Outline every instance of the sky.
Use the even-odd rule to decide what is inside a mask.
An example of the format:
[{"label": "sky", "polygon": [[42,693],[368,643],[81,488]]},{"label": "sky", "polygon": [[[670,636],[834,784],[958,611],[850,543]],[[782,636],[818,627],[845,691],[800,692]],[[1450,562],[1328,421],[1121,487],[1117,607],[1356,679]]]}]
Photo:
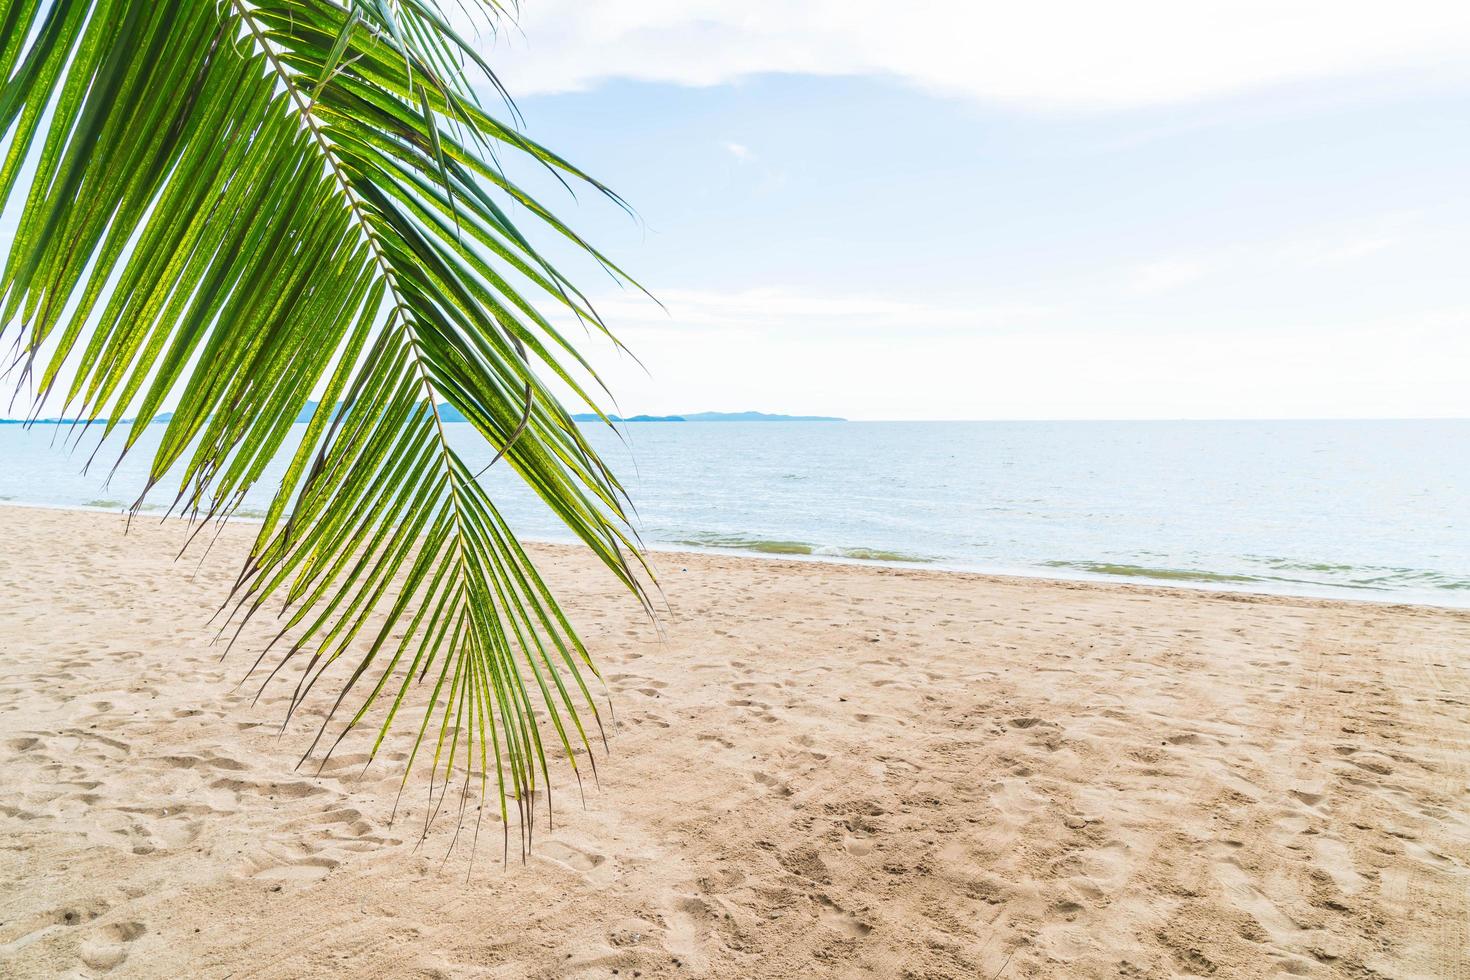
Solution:
[{"label": "sky", "polygon": [[641,365],[593,340],[589,348],[625,414],[748,409],[869,419],[1415,417],[1470,416],[1470,295],[1464,270],[1470,251],[1470,5],[1456,2],[1042,2],[1020,5],[744,0],[527,0],[518,20],[481,44],[524,116],[528,133],[605,180],[637,210],[636,219],[586,193],[552,202],[661,301],[662,308],[585,267],[579,279]]},{"label": "sky", "polygon": [[[1036,0],[1027,4],[846,0],[528,0],[479,45],[516,102],[526,132],[600,178],[629,202],[633,216],[585,189],[572,199],[533,165],[512,171],[658,299],[657,303],[543,236],[537,242],[569,269],[636,361],[597,336],[584,345],[623,414],[753,410],[870,419],[1342,418],[1470,416],[1470,121],[1470,5],[1460,0],[1190,0]],[[0,217],[0,239],[14,233],[14,207]]]}]

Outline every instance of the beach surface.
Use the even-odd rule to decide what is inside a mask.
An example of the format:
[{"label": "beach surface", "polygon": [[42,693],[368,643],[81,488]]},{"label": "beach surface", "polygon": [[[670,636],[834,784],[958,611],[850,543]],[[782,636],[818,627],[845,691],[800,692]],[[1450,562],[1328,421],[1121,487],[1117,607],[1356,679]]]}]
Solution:
[{"label": "beach surface", "polygon": [[502,863],[501,825],[487,816],[474,848],[451,807],[422,840],[427,784],[416,773],[390,826],[408,731],[362,772],[369,740],[345,742],[323,773],[293,768],[330,699],[321,696],[277,739],[294,679],[237,688],[271,623],[248,635],[223,663],[207,620],[228,590],[253,530],[228,527],[206,559],[175,560],[185,527],[106,514],[0,507],[0,976],[11,977],[864,977],[1470,977],[1470,612],[704,555],[656,555],[668,604],[661,635],[593,560],[572,547],[538,546],[533,551],[602,668],[616,719],[583,803],[569,769],[554,771],[555,830],[541,809],[531,857]]}]

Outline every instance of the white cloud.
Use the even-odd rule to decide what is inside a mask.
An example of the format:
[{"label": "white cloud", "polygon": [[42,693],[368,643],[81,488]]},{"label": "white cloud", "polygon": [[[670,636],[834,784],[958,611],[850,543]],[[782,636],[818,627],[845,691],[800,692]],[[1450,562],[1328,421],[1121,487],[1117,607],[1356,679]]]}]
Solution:
[{"label": "white cloud", "polygon": [[748,409],[882,419],[1091,418],[1465,417],[1470,411],[1462,370],[1470,358],[1470,309],[1461,308],[1353,322],[1227,315],[1206,329],[1178,329],[1166,320],[1143,318],[1137,326],[1099,325],[1085,307],[1009,312],[1003,308],[941,307],[868,297],[808,295],[785,289],[734,292],[690,291],[669,295],[669,316],[623,295],[599,303],[642,364],[603,349],[593,357],[625,413]]},{"label": "white cloud", "polygon": [[749,336],[757,332],[798,330],[807,336],[852,336],[875,334],[892,338],[917,333],[932,335],[957,331],[983,333],[1016,329],[1051,315],[1051,307],[1017,304],[945,306],[861,293],[841,294],[812,293],[785,287],[764,287],[730,291],[675,289],[658,291],[667,313],[632,292],[613,294],[596,302],[598,313],[620,333],[630,329],[687,333],[708,330],[739,331]]},{"label": "white cloud", "polygon": [[1403,245],[1411,235],[1413,215],[1389,214],[1366,220],[1309,230],[1309,234],[1284,240],[1246,241],[1188,255],[1169,256],[1138,264],[1123,270],[1124,291],[1141,296],[1164,294],[1208,278],[1213,282],[1268,276],[1288,269],[1297,272],[1328,271]]},{"label": "white cloud", "polygon": [[1291,243],[1283,247],[1280,253],[1281,258],[1308,267],[1331,266],[1356,260],[1398,245],[1401,239],[1392,235],[1358,235],[1343,238],[1306,240]]},{"label": "white cloud", "polygon": [[1146,263],[1133,269],[1128,286],[1132,292],[1148,295],[1166,292],[1201,279],[1205,273],[1205,266],[1199,261],[1180,258],[1167,258]]},{"label": "white cloud", "polygon": [[1119,0],[1035,0],[1025,3],[985,4],[964,0],[914,0],[906,5],[877,0],[603,0],[595,4],[565,0],[541,0],[523,5],[519,31],[503,31],[494,47],[496,66],[516,95],[582,90],[612,77],[709,86],[764,72],[893,76],[934,93],[1028,107],[1115,108],[1191,101],[1298,80],[1386,72],[1406,77],[1464,76],[1470,50],[1470,5],[1460,0]]},{"label": "white cloud", "polygon": [[727,142],[723,145],[727,151],[740,162],[745,162],[754,158],[754,156],[749,148],[742,144],[735,142]]}]

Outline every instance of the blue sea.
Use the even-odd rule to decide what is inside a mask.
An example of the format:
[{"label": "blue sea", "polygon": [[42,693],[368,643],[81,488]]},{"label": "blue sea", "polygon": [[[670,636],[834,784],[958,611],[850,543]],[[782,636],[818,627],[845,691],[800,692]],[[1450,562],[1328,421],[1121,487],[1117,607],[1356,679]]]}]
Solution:
[{"label": "blue sea", "polygon": [[[589,424],[590,436],[623,479],[637,508],[637,530],[653,549],[718,550],[797,558],[876,562],[1052,577],[1120,580],[1236,590],[1470,606],[1470,420],[1419,421],[632,423],[615,433]],[[116,434],[82,473],[93,439],[72,450],[62,446],[65,427],[0,425],[0,502],[119,510],[134,501],[163,427],[155,425],[110,478]],[[553,518],[499,466],[485,476],[512,525],[531,539],[568,540]],[[247,499],[240,516],[259,515],[267,504],[277,473]],[[473,459],[477,439],[466,425],[448,427]],[[172,495],[162,486],[150,506],[163,508]]]}]

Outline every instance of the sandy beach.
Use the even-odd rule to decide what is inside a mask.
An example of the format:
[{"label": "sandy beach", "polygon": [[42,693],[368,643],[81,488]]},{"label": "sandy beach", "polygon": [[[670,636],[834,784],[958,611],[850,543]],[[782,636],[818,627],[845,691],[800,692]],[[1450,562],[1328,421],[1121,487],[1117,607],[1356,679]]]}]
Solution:
[{"label": "sandy beach", "polygon": [[360,777],[366,747],[346,742],[323,775],[293,769],[318,713],[276,736],[291,685],[236,688],[256,649],[248,641],[221,664],[207,620],[235,573],[251,529],[228,528],[205,562],[175,560],[183,525],[142,521],[125,538],[120,515],[0,507],[0,830],[0,976],[767,977],[1470,976],[1470,612],[699,555],[657,555],[669,606],[662,636],[577,549],[540,545],[535,552],[602,666],[617,721],[583,805],[569,771],[554,773],[557,826],[547,833],[543,810],[531,859],[502,866],[500,826],[485,823],[471,869],[467,833],[446,859],[457,820],[441,816],[423,842],[424,783],[413,780],[394,824],[388,822],[404,753],[386,752]]}]

